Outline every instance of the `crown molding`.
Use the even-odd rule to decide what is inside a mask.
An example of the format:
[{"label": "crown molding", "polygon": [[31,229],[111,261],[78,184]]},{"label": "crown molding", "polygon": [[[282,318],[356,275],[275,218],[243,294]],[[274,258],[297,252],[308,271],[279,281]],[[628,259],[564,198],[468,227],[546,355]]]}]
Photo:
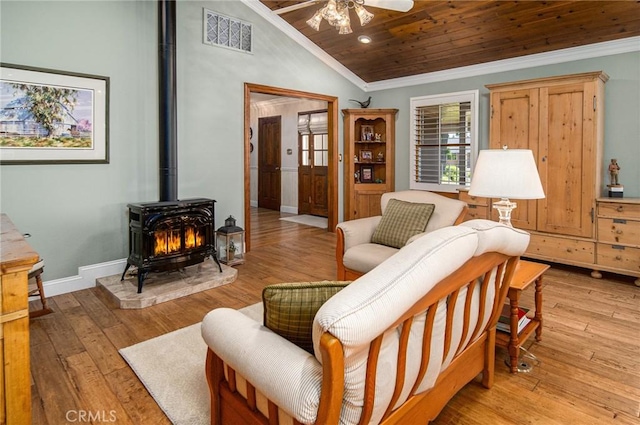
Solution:
[{"label": "crown molding", "polygon": [[282,18],[274,13],[267,7],[258,0],[240,0],[247,6],[277,28],[318,58],[345,78],[355,85],[365,90],[366,84],[364,81],[312,42]]},{"label": "crown molding", "polygon": [[593,58],[640,51],[640,37],[631,37],[623,39],[581,46],[497,61],[481,64],[410,76],[380,81],[366,84],[365,92],[398,88],[423,84],[453,80],[457,79],[542,66]]},{"label": "crown molding", "polygon": [[399,78],[367,83],[313,43],[283,19],[274,13],[258,0],[240,0],[246,5],[330,67],[364,91],[369,92],[452,80],[469,77],[562,63],[585,59],[640,51],[640,37],[632,37],[611,41],[581,46],[486,63]]}]

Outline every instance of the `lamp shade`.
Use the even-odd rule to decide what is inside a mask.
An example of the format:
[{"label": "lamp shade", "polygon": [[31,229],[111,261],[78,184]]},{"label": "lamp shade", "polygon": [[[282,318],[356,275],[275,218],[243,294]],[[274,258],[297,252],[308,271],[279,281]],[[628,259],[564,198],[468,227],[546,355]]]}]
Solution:
[{"label": "lamp shade", "polygon": [[492,149],[480,151],[475,167],[468,195],[492,198],[528,199],[540,199],[545,197],[541,182],[533,155],[532,150],[514,149]]}]

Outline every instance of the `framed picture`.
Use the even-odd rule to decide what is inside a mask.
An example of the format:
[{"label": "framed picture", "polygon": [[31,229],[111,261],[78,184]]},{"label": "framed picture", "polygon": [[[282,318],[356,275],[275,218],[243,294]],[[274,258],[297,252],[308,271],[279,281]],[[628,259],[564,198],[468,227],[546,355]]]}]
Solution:
[{"label": "framed picture", "polygon": [[374,170],[373,166],[369,165],[363,165],[360,169],[360,181],[363,183],[370,183],[374,182]]},{"label": "framed picture", "polygon": [[20,66],[1,63],[0,68],[0,164],[26,164],[109,163],[108,125],[109,93],[109,78],[107,77]]},{"label": "framed picture", "polygon": [[361,141],[373,141],[374,139],[374,127],[371,125],[362,125],[361,128],[362,135],[361,136]]},{"label": "framed picture", "polygon": [[368,162],[372,161],[373,155],[372,156],[372,151],[368,150],[361,150],[360,153],[360,161],[363,162]]}]

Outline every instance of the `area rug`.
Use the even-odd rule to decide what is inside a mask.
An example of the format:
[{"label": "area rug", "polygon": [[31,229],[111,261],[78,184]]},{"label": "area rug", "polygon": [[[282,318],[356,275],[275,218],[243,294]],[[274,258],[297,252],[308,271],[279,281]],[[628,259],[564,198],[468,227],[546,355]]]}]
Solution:
[{"label": "area rug", "polygon": [[327,218],[310,215],[296,215],[298,216],[284,217],[279,219],[281,220],[288,221],[310,226],[326,229],[328,226],[327,222]]},{"label": "area rug", "polygon": [[[119,351],[166,415],[174,425],[205,425],[210,423],[210,410],[209,391],[204,372],[207,347],[201,336],[201,323],[192,325],[120,350]],[[239,310],[255,320],[262,321],[262,304],[258,303]]]}]

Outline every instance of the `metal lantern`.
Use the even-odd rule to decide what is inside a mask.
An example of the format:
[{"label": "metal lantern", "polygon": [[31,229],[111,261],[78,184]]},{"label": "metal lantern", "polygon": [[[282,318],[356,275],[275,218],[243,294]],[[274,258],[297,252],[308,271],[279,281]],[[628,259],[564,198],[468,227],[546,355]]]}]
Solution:
[{"label": "metal lantern", "polygon": [[236,225],[236,221],[233,216],[229,216],[225,221],[225,225],[216,231],[216,248],[218,259],[219,261],[228,265],[242,264],[245,260],[244,259],[245,232],[242,228]]}]

